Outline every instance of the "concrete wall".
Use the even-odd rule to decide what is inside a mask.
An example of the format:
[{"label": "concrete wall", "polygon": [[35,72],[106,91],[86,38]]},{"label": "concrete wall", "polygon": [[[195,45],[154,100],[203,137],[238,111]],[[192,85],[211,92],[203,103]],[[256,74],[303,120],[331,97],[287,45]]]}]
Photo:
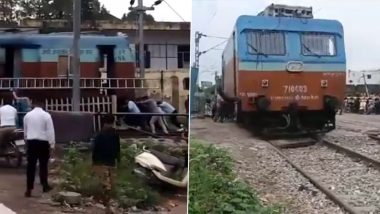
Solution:
[{"label": "concrete wall", "polygon": [[[177,55],[178,53],[178,45],[188,45],[188,50],[187,54],[190,55],[190,31],[156,31],[148,30],[144,32],[144,43],[148,46],[148,50],[150,53],[151,59],[150,61],[152,69],[160,69],[171,70],[179,68]],[[138,43],[138,39],[135,31],[123,31],[124,34],[125,32],[132,43],[136,44]],[[189,68],[189,62],[184,62],[183,68]]]},{"label": "concrete wall", "polygon": [[[184,88],[184,79],[189,77],[189,69],[182,69],[180,70],[172,70],[164,71],[163,76],[164,81],[163,92],[161,92],[161,89],[157,89],[149,90],[148,93],[149,95],[155,97],[153,98],[160,99],[162,96],[165,101],[170,102],[173,106],[177,108],[180,113],[186,113],[185,102],[189,94],[189,90]],[[153,70],[147,70],[145,76],[148,79],[161,79],[161,71]],[[152,86],[160,88],[159,82],[156,86]],[[178,86],[176,83],[178,79]]]}]

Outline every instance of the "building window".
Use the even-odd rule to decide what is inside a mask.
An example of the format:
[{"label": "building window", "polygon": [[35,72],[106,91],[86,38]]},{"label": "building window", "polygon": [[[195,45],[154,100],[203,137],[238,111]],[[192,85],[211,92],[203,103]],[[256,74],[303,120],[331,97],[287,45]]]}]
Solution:
[{"label": "building window", "polygon": [[[144,60],[145,64],[145,68],[151,68],[151,54],[149,50],[148,49],[148,45],[144,45],[144,50],[145,62]],[[136,65],[138,68],[140,64],[139,57],[139,45],[137,45],[135,46],[136,50]]]},{"label": "building window", "polygon": [[177,52],[178,68],[189,68],[190,60],[190,45],[179,45],[177,48]]},{"label": "building window", "polygon": [[189,90],[189,78],[184,78],[183,81],[183,89],[185,90]]},{"label": "building window", "polygon": [[248,53],[256,55],[263,55],[261,54],[270,55],[284,55],[285,53],[285,41],[284,37],[285,37],[283,32],[275,31],[248,31],[246,33]]},{"label": "building window", "polygon": [[302,52],[303,55],[312,56],[336,56],[335,36],[330,34],[320,33],[304,33],[301,38]]}]

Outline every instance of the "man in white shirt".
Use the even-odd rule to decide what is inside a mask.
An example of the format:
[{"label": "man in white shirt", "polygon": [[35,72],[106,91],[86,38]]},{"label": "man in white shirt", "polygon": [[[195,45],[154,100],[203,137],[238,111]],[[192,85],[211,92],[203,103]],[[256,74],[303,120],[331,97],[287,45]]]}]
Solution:
[{"label": "man in white shirt", "polygon": [[10,139],[16,128],[17,114],[17,110],[11,105],[9,104],[12,102],[5,102],[3,106],[1,107],[0,108],[0,149],[3,148]]},{"label": "man in white shirt", "polygon": [[[158,101],[157,104],[161,109],[164,113],[171,114],[175,114],[179,112],[172,106],[172,105],[167,102],[163,101]],[[182,128],[182,124],[178,122],[177,116],[170,116],[170,122],[178,128],[180,129]]]},{"label": "man in white shirt", "polygon": [[27,189],[25,193],[25,197],[31,197],[31,191],[33,190],[34,186],[35,173],[37,161],[38,159],[39,165],[40,182],[43,187],[43,192],[49,192],[51,188],[48,183],[48,163],[51,153],[51,149],[54,149],[55,141],[55,134],[54,127],[51,115],[47,112],[42,109],[43,104],[37,101],[34,105],[34,109],[26,114],[23,121],[24,127],[24,136],[26,141],[27,151]]}]

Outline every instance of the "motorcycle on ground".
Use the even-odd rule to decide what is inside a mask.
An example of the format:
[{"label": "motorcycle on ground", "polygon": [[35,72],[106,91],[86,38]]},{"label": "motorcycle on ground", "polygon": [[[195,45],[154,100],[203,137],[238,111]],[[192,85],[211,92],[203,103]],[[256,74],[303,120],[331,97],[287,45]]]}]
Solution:
[{"label": "motorcycle on ground", "polygon": [[135,162],[137,166],[134,171],[138,176],[144,179],[149,183],[154,185],[167,184],[174,187],[182,188],[186,188],[188,183],[188,177],[187,160],[183,160],[179,158],[168,155],[164,153],[152,150],[146,150],[145,147],[143,152],[135,157]]},{"label": "motorcycle on ground", "polygon": [[6,142],[0,143],[1,147],[0,148],[0,157],[4,158],[9,166],[12,166],[17,168],[21,166],[23,161],[23,158],[25,154],[25,144],[23,130],[21,129],[17,129],[13,131],[13,133],[7,139],[6,137]]}]

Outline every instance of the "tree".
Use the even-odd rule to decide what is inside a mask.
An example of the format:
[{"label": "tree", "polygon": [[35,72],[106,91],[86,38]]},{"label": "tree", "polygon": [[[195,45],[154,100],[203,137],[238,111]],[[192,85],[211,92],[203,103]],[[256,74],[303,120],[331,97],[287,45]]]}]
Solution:
[{"label": "tree", "polygon": [[5,24],[12,24],[16,22],[18,17],[18,14],[16,9],[19,4],[19,0],[1,0],[0,3],[0,22],[4,23]]},{"label": "tree", "polygon": [[51,17],[52,5],[50,0],[21,0],[19,5],[20,7],[19,12],[20,10],[20,16],[23,18],[45,19],[50,19]]},{"label": "tree", "polygon": [[[73,0],[16,0],[21,2],[18,4],[20,8],[20,13],[22,18],[47,19],[64,19],[71,20],[73,16]],[[93,21],[101,19],[109,19],[110,15],[109,11],[102,5],[100,4],[99,0],[82,0],[81,3],[82,10],[81,11],[81,16],[82,20],[89,21]],[[16,1],[14,0],[5,0],[8,1]]]},{"label": "tree", "polygon": [[[138,20],[139,14],[137,13],[138,12],[133,11],[129,12],[123,21],[134,21]],[[154,17],[152,15],[144,13],[144,21],[149,22],[155,22]]]}]

